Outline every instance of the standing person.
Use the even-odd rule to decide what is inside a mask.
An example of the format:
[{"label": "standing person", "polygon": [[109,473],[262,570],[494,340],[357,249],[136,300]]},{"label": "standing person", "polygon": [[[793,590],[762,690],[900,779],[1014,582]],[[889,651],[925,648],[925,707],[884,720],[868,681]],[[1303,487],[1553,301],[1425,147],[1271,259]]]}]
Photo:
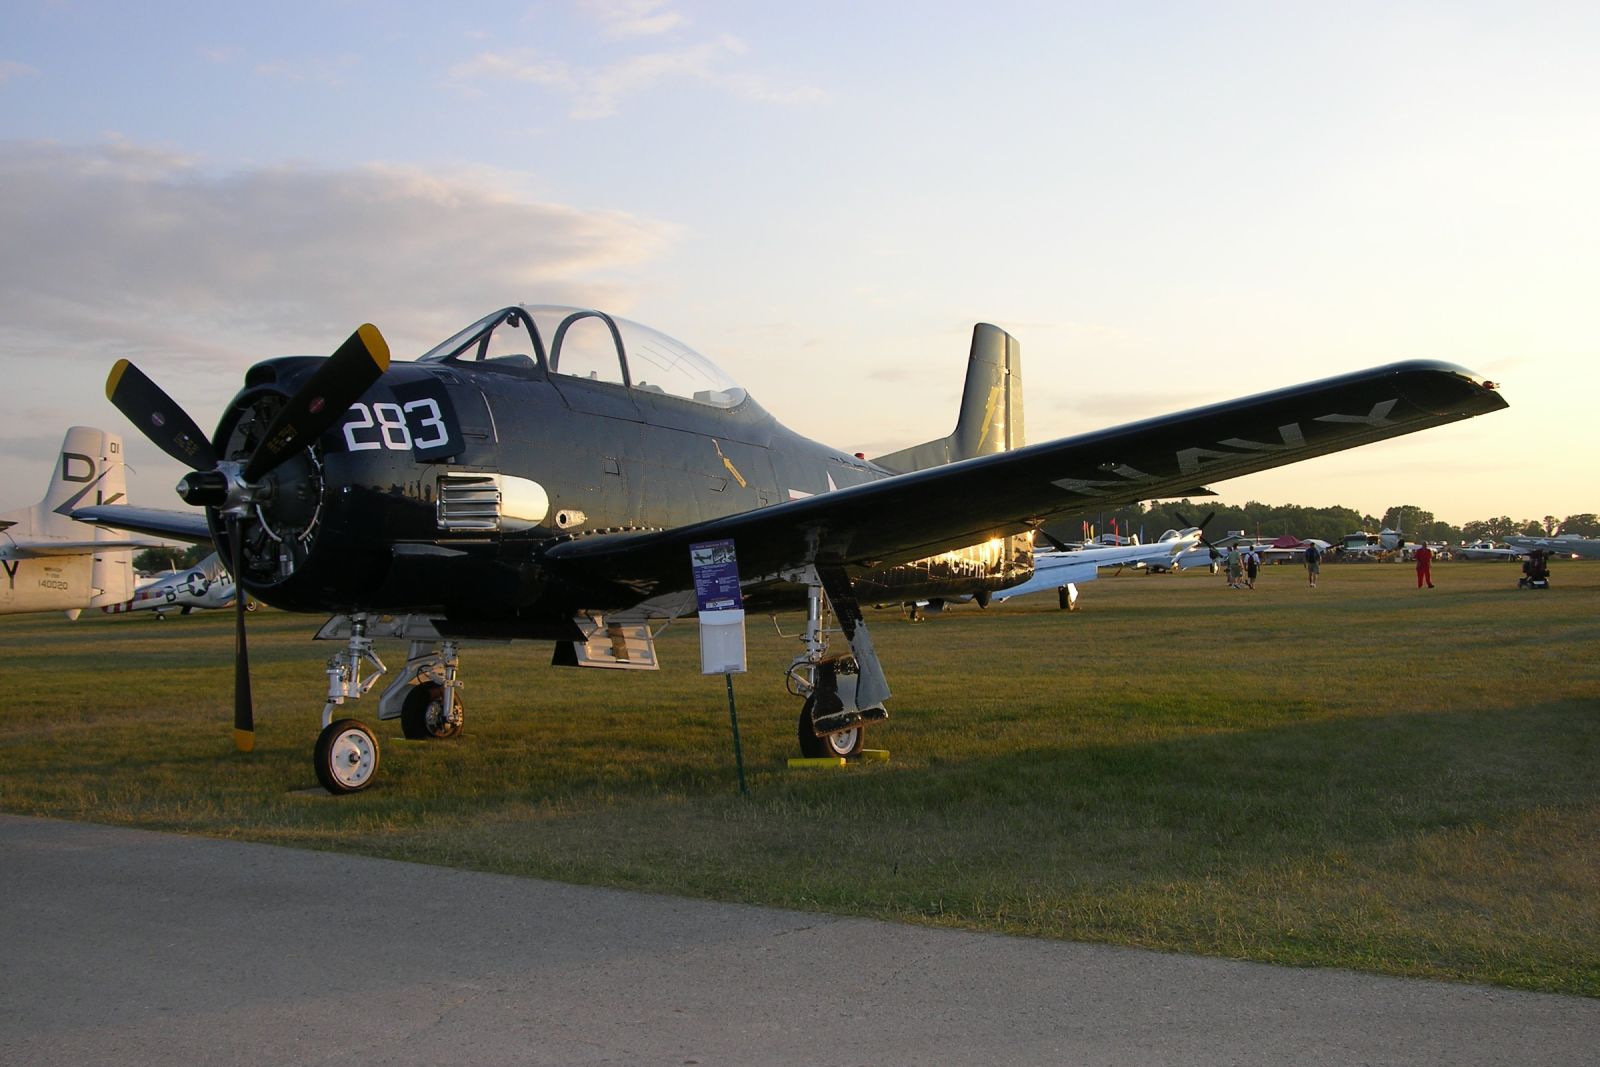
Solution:
[{"label": "standing person", "polygon": [[1305,563],[1307,570],[1310,589],[1316,589],[1320,573],[1321,549],[1314,543],[1308,543],[1305,552]]},{"label": "standing person", "polygon": [[1414,554],[1416,566],[1417,586],[1420,590],[1425,583],[1428,588],[1434,587],[1431,577],[1431,567],[1432,553],[1426,544],[1421,544]]},{"label": "standing person", "polygon": [[1261,560],[1253,545],[1245,548],[1244,563],[1246,574],[1246,586],[1253,590],[1258,576]]},{"label": "standing person", "polygon": [[1242,568],[1242,549],[1236,545],[1229,549],[1227,561],[1227,575],[1229,588],[1236,589],[1241,588]]}]

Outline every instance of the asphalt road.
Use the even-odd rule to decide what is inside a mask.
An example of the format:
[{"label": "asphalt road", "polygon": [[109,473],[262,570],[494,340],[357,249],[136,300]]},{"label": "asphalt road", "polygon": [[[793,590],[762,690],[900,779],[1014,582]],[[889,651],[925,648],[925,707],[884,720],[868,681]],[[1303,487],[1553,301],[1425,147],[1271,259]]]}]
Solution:
[{"label": "asphalt road", "polygon": [[872,1064],[1594,1064],[1600,1056],[1600,1001],[914,927],[590,888],[306,851],[0,815],[0,1062],[6,1065],[181,1064]]}]

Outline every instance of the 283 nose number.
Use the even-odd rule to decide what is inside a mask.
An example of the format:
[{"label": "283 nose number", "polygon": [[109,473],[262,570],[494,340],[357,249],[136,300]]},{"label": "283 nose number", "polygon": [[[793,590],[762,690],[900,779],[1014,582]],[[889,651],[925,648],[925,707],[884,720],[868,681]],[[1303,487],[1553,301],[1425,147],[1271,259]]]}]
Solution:
[{"label": "283 nose number", "polygon": [[402,404],[386,402],[354,403],[349,410],[349,419],[343,426],[345,440],[349,451],[383,449],[402,450],[435,448],[449,443],[449,433],[438,402],[433,398],[426,397]]}]

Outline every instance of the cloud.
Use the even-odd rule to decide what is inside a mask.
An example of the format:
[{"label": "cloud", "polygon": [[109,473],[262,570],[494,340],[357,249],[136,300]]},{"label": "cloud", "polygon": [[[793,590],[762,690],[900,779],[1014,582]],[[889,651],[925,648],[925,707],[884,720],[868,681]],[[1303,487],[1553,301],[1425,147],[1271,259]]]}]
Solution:
[{"label": "cloud", "polygon": [[485,51],[449,70],[446,81],[461,91],[477,93],[477,83],[488,81],[522,82],[554,90],[570,98],[569,116],[575,119],[598,119],[616,114],[624,101],[663,86],[688,83],[711,87],[739,98],[761,103],[800,104],[822,99],[822,91],[807,86],[781,86],[760,75],[729,67],[732,60],[745,54],[745,45],[732,35],[721,35],[698,43],[631,55],[600,66],[578,66],[550,58],[533,49]]},{"label": "cloud", "polygon": [[253,71],[257,76],[280,81],[293,85],[312,85],[326,87],[338,87],[345,84],[348,76],[361,65],[360,57],[350,54],[340,56],[287,60],[281,59],[262,62],[255,65]]},{"label": "cloud", "polygon": [[26,64],[7,60],[0,60],[0,84],[20,77],[38,75],[37,69]]},{"label": "cloud", "polygon": [[607,36],[614,37],[652,36],[666,33],[685,24],[687,20],[679,13],[668,10],[666,0],[582,0],[580,6],[587,13],[601,23]]},{"label": "cloud", "polygon": [[178,377],[197,418],[207,425],[249,364],[267,355],[328,352],[364,319],[380,324],[398,358],[409,358],[496,306],[523,301],[614,306],[626,285],[625,272],[660,255],[676,236],[671,226],[625,214],[540,202],[519,191],[516,176],[488,171],[446,173],[378,163],[339,171],[280,165],[218,174],[167,148],[121,143],[84,147],[0,141],[0,232],[7,234],[7,254],[0,258],[0,351],[6,354],[7,388],[0,401],[8,432],[40,440],[59,439],[61,407],[71,408],[73,421],[118,420],[99,397],[99,385],[115,357],[145,358],[158,381]]}]

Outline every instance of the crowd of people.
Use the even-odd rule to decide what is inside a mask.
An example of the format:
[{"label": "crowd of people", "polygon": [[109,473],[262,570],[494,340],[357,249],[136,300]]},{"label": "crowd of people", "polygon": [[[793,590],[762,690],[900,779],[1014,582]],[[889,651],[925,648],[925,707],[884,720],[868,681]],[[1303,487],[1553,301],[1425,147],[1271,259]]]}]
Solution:
[{"label": "crowd of people", "polygon": [[[1224,564],[1228,588],[1253,590],[1259,577],[1262,559],[1254,544],[1243,543],[1226,550]],[[1522,588],[1547,588],[1549,580],[1548,554],[1541,550],[1532,550],[1522,566],[1518,586]],[[1434,588],[1432,565],[1435,553],[1424,543],[1410,551],[1409,556],[1415,565],[1417,588]],[[1317,589],[1325,553],[1315,542],[1306,544],[1302,557],[1310,589]]]}]

